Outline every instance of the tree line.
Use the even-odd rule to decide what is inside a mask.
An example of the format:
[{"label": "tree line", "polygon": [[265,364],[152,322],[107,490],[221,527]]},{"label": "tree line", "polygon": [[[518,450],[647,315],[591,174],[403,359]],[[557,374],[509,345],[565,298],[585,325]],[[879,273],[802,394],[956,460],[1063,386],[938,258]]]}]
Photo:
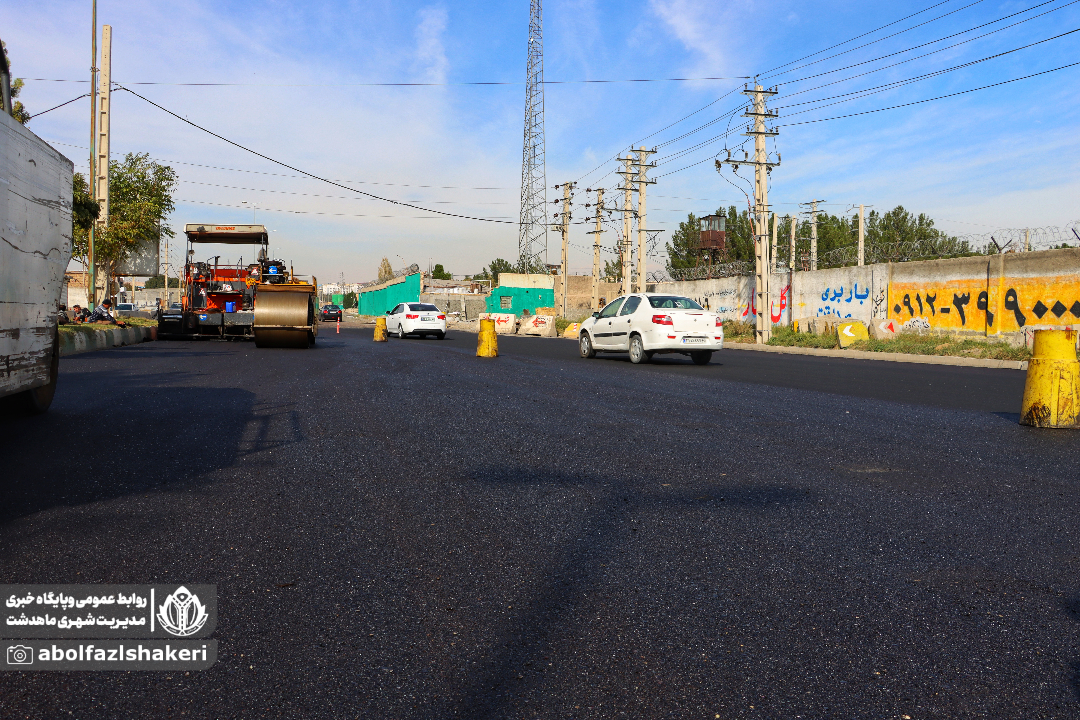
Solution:
[{"label": "tree line", "polygon": [[[899,205],[883,214],[871,209],[865,219],[865,245],[868,257],[897,260],[907,259],[911,244],[917,244],[919,257],[925,259],[981,254],[969,242],[949,235],[935,228],[933,219],[924,213],[916,215]],[[715,212],[726,220],[726,249],[721,256],[713,258],[713,262],[754,261],[753,226],[748,211],[732,205],[725,211],[722,207]],[[819,261],[831,251],[856,246],[858,241],[858,215],[841,216],[819,211],[817,218],[817,250]],[[697,248],[700,232],[700,218],[691,213],[667,243],[667,271],[691,268],[703,263],[705,253]],[[808,220],[796,218],[796,267],[800,267],[804,253],[809,254],[811,228]],[[782,260],[787,260],[792,218],[782,217],[778,219],[778,254]],[[771,239],[772,225],[768,229]]]}]

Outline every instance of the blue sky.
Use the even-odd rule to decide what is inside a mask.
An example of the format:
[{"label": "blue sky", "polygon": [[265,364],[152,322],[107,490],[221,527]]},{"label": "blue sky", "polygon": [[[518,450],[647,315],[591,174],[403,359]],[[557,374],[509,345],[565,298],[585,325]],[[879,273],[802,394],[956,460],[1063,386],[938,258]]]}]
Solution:
[{"label": "blue sky", "polygon": [[[909,3],[654,0],[636,3],[547,0],[544,20],[545,74],[549,81],[765,76],[767,85],[778,84],[781,133],[775,142],[784,164],[773,172],[770,199],[778,213],[799,212],[798,203],[823,197],[837,214],[861,202],[883,211],[898,204],[929,215],[951,233],[982,233],[994,228],[1061,225],[1080,218],[1078,103],[1080,66],[948,99],[844,119],[798,125],[790,124],[918,101],[1080,62],[1080,33],[864,97],[833,98],[831,107],[793,104],[872,88],[961,65],[1080,28],[1080,3],[954,1]],[[373,193],[445,211],[517,222],[518,213],[528,2],[139,2],[99,0],[98,22],[114,26],[114,81],[134,84],[131,89],[209,129],[291,165]],[[174,228],[186,222],[250,222],[250,203],[269,228],[275,253],[324,279],[371,280],[384,255],[394,264],[440,262],[456,273],[473,273],[495,257],[516,257],[517,225],[444,218],[361,197],[283,169],[185,125],[128,93],[114,94],[113,152],[142,151],[173,165],[181,177]],[[616,185],[614,156],[637,141],[660,146],[649,205],[649,227],[674,230],[688,212],[706,213],[721,205],[746,205],[742,192],[716,174],[709,159],[726,145],[723,138],[674,158],[667,157],[723,133],[727,118],[691,133],[740,106],[742,80],[546,85],[547,186],[580,178],[580,188]],[[89,66],[90,2],[3,3],[0,18],[16,77],[83,81]],[[30,128],[86,168],[89,100],[84,100],[31,120]],[[85,83],[29,80],[22,97],[33,114],[85,92]],[[573,226],[570,270],[587,273],[591,266],[589,227]],[[772,70],[922,10],[926,12],[771,74]],[[380,82],[450,83],[420,88],[362,86]],[[585,192],[577,193],[575,220],[583,219]],[[473,81],[504,81],[499,87],[454,85]],[[234,83],[225,87],[192,87],[174,83]],[[730,148],[746,140],[736,132],[725,140]],[[557,236],[551,233],[551,260],[558,258]],[[700,109],[696,115],[662,132],[657,131]]]}]

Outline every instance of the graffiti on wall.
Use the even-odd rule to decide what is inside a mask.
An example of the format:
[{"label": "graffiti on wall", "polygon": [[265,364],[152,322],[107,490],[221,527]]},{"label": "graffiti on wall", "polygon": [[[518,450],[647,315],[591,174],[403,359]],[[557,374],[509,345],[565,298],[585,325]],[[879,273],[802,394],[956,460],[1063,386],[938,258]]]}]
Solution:
[{"label": "graffiti on wall", "polygon": [[842,319],[852,318],[853,303],[857,301],[858,306],[864,305],[870,294],[869,288],[865,287],[860,292],[857,281],[845,294],[845,289],[842,285],[837,289],[826,287],[821,295],[822,305],[817,306],[815,315],[821,317],[834,317]]},{"label": "graffiti on wall", "polygon": [[1028,279],[1002,278],[959,280],[929,287],[914,283],[893,283],[890,288],[890,317],[910,329],[984,330],[988,332],[1016,332],[1031,324],[1046,325],[1068,325],[1080,321],[1080,282],[1074,277],[1065,276],[1056,278],[1032,278]]}]

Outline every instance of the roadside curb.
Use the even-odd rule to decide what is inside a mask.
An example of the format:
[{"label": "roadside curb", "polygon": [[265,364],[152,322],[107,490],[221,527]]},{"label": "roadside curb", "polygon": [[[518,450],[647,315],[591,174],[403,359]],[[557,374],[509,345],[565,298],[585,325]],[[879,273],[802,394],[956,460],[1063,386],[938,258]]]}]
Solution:
[{"label": "roadside curb", "polygon": [[981,359],[946,356],[875,352],[855,350],[846,350],[760,345],[748,343],[725,343],[723,349],[732,349],[790,354],[809,355],[853,359],[959,366],[1001,369],[1028,370],[1028,361]]},{"label": "roadside curb", "polygon": [[70,333],[64,332],[60,334],[60,356],[63,357],[88,352],[156,340],[157,334],[157,327],[130,327],[98,331],[92,333],[77,331]]}]

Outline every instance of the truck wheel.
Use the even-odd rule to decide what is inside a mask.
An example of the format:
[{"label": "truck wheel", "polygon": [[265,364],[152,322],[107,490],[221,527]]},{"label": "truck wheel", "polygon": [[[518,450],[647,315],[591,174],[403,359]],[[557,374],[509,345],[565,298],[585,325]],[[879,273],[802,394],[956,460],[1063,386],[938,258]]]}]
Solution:
[{"label": "truck wheel", "polygon": [[53,348],[50,366],[49,381],[46,385],[24,391],[23,395],[24,407],[29,414],[40,414],[48,411],[54,396],[58,377],[60,344],[58,330],[54,333]]}]

